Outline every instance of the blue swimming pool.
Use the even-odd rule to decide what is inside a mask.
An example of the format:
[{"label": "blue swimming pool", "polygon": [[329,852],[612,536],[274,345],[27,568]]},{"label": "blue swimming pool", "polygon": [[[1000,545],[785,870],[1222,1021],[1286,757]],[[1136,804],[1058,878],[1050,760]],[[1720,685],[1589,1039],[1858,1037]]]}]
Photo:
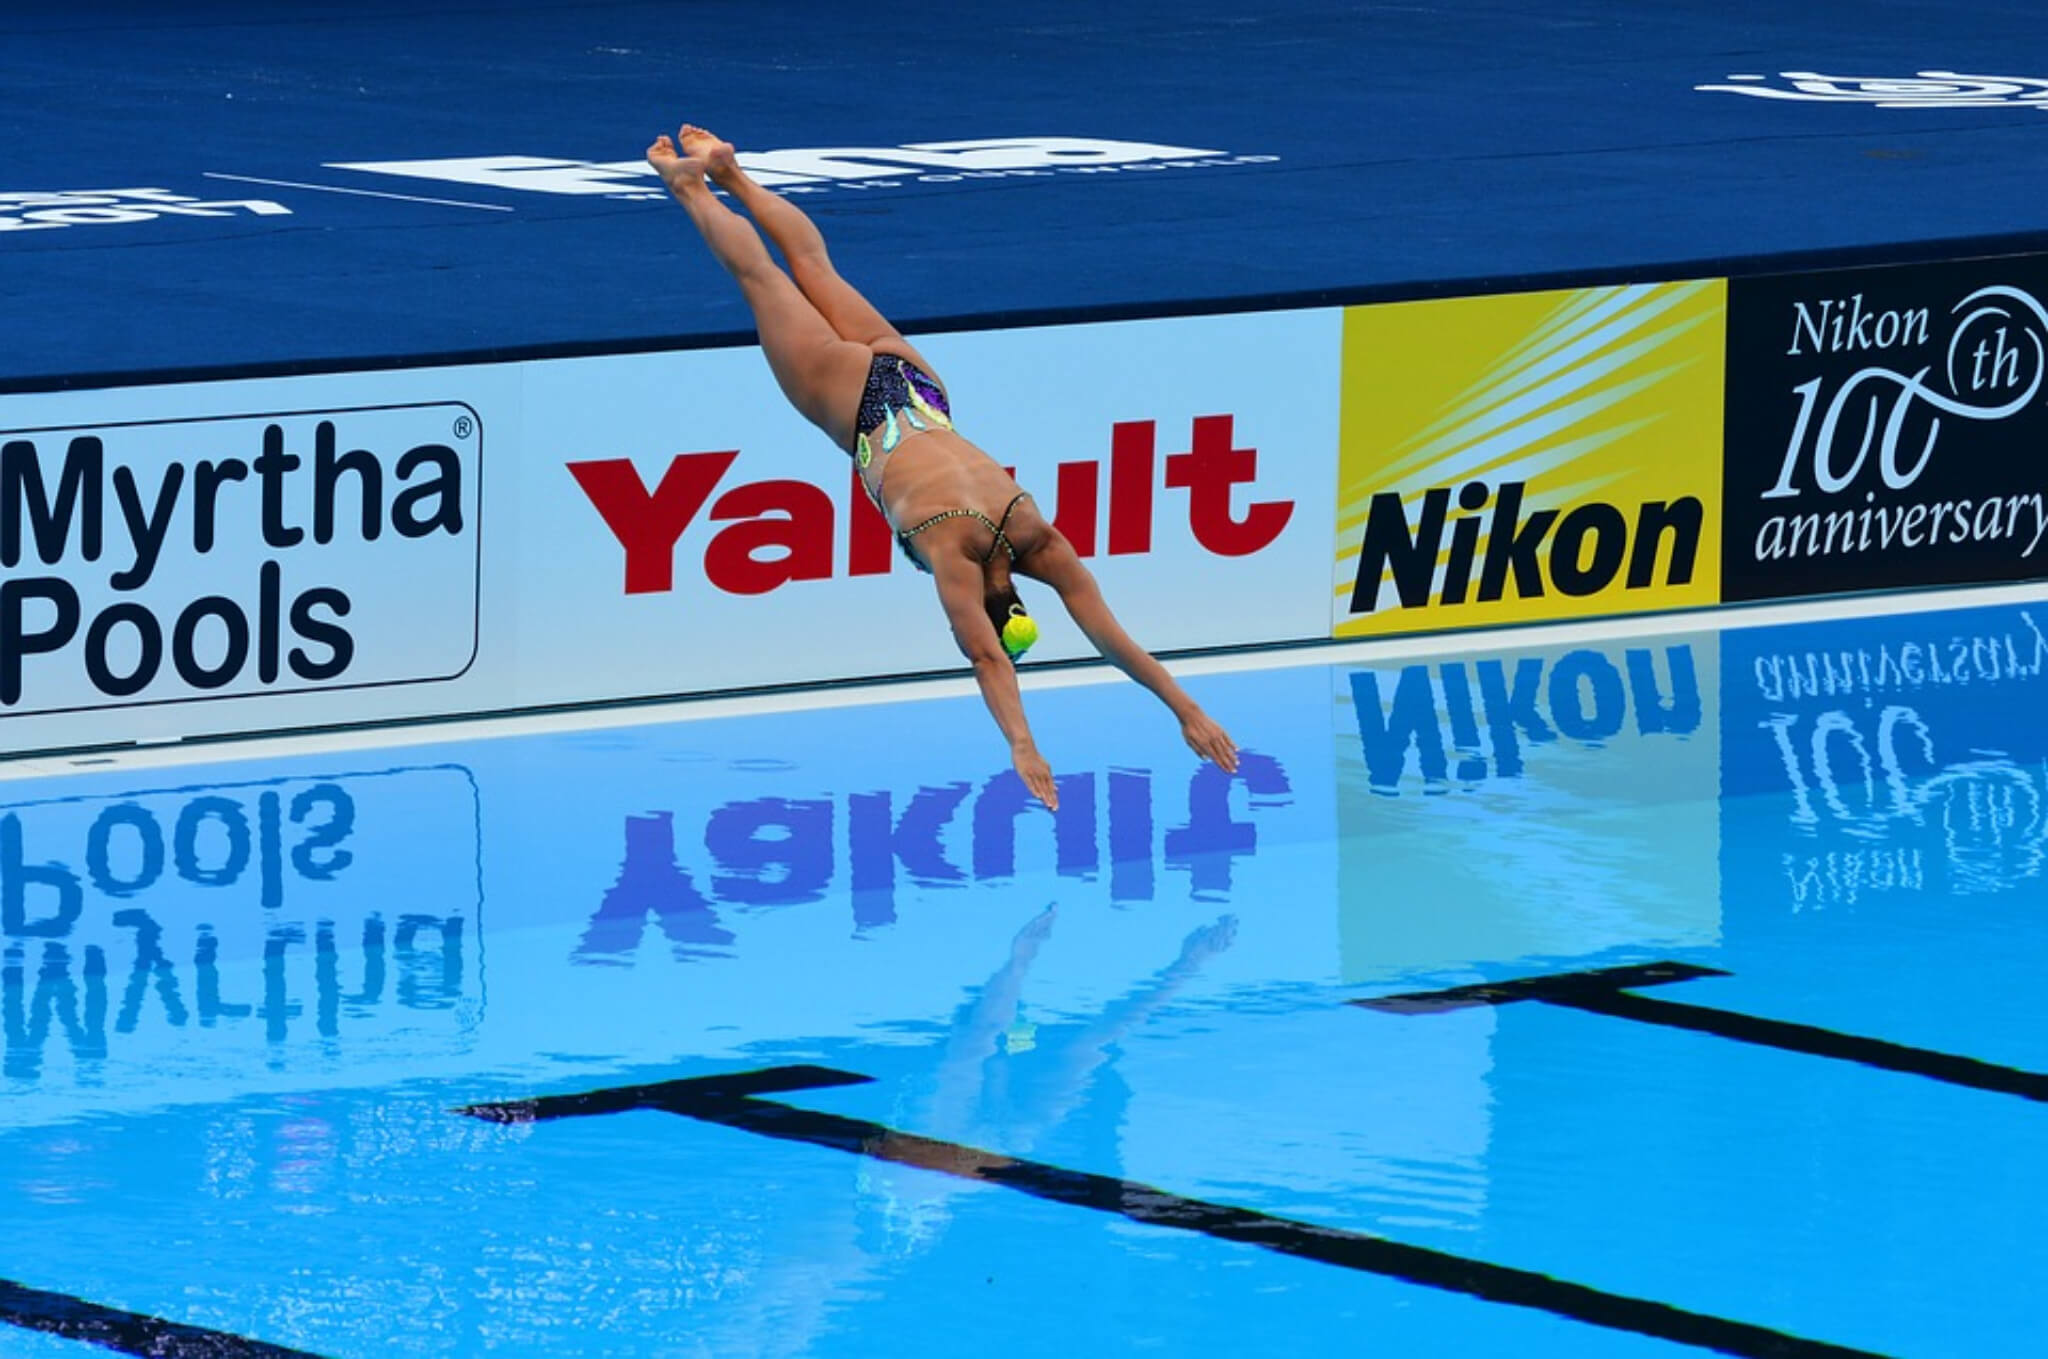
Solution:
[{"label": "blue swimming pool", "polygon": [[1151,699],[1127,684],[1045,690],[1031,706],[1063,793],[1057,816],[1028,803],[975,699],[936,700],[0,784],[0,1280],[0,1353],[427,1355],[1073,1355],[1104,1353],[2013,1354],[2038,1343],[2048,1055],[2043,859],[2048,850],[2048,612],[2017,606],[1204,676],[1189,684],[1247,749],[1238,777],[1197,767]]}]

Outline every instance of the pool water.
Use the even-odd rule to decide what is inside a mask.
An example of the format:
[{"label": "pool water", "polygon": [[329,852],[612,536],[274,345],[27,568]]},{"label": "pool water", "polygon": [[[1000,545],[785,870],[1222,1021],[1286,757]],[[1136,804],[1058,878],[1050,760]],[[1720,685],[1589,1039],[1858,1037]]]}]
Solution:
[{"label": "pool water", "polygon": [[1027,799],[977,699],[954,698],[0,784],[0,1280],[0,1354],[641,1355],[1543,1354],[2013,1354],[2037,1348],[2048,1192],[2043,858],[2048,851],[2048,611],[2009,606],[1199,676],[1189,686],[1246,749],[1236,777],[1198,766],[1152,699],[1121,682],[1033,692],[1033,724],[1061,782],[1057,815]]}]

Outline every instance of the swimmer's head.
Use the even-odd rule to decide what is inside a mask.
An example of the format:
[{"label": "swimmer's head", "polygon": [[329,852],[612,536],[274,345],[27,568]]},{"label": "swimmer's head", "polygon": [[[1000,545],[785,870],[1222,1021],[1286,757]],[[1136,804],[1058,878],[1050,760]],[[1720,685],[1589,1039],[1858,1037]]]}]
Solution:
[{"label": "swimmer's head", "polygon": [[1007,655],[1015,663],[1038,639],[1037,623],[1027,613],[1012,584],[1006,581],[1002,585],[989,587],[985,592],[984,602],[987,614],[1000,639]]}]

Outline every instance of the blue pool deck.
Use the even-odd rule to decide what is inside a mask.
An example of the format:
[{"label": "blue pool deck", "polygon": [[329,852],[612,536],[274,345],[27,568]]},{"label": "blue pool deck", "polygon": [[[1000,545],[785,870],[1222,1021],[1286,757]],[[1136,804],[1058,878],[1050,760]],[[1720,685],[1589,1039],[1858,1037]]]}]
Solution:
[{"label": "blue pool deck", "polygon": [[[1680,278],[2038,249],[2048,244],[2039,180],[2044,97],[2037,0],[1809,0],[1793,5],[1696,0],[1439,0],[1429,5],[1150,0],[876,6],[804,0],[533,0],[497,5],[465,0],[14,0],[0,12],[0,129],[9,151],[0,184],[0,392],[217,375],[752,342],[745,304],[639,160],[652,137],[688,119],[720,130],[820,221],[843,273],[911,331]],[[1835,78],[1820,96],[1798,100],[1797,73]]]},{"label": "blue pool deck", "polygon": [[1035,689],[1030,706],[1063,791],[1057,816],[1027,803],[975,698],[963,696],[391,746],[17,778],[0,785],[0,1240],[0,1354],[138,1353],[408,1355],[1519,1354],[2019,1355],[2039,1343],[2048,1044],[2039,979],[2048,969],[2048,603],[1557,641],[1198,674],[1188,683],[1247,750],[1237,778],[1197,767],[1150,698],[1122,682]]}]

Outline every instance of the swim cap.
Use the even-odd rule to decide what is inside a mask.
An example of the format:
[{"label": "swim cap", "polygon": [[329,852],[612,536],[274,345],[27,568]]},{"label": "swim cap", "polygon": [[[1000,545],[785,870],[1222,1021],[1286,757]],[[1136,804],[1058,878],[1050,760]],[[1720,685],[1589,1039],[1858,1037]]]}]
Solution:
[{"label": "swim cap", "polygon": [[1013,662],[1022,656],[1039,638],[1039,630],[1034,620],[1022,610],[1021,605],[1011,605],[1011,615],[1004,624],[1001,633],[1001,640],[1005,650]]}]

